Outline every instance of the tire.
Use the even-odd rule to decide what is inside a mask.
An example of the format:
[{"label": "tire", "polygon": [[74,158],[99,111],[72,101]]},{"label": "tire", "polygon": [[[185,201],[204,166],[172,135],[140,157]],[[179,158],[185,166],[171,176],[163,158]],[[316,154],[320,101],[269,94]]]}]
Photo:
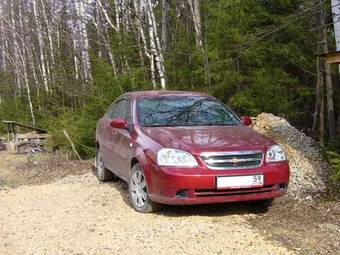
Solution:
[{"label": "tire", "polygon": [[101,154],[99,147],[97,150],[96,157],[96,173],[97,179],[101,182],[105,182],[110,181],[115,179],[115,178],[114,174],[105,168],[103,160]]},{"label": "tire", "polygon": [[274,198],[270,198],[272,199],[267,199],[252,201],[252,203],[251,203],[253,207],[253,208],[261,212],[267,212],[273,204],[274,200]]},{"label": "tire", "polygon": [[147,185],[144,173],[141,168],[139,164],[137,163],[132,167],[130,175],[129,186],[129,195],[132,206],[137,212],[145,213],[149,213],[157,211],[161,208],[161,205],[150,200],[147,189]]}]

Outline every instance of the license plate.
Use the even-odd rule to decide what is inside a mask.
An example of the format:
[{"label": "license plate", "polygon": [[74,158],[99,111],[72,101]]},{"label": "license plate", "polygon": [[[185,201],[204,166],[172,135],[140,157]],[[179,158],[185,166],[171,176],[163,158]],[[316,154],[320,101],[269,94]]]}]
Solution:
[{"label": "license plate", "polygon": [[264,182],[264,176],[262,175],[249,175],[245,176],[235,176],[217,177],[217,187],[218,189],[225,188],[243,188],[258,187],[262,187]]}]

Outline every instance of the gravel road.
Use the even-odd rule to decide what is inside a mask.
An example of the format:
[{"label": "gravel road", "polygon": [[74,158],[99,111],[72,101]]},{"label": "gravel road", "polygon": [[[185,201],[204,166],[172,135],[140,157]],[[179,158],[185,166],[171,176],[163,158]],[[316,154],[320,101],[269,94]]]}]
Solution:
[{"label": "gravel road", "polygon": [[[241,206],[216,205],[212,206],[166,207],[160,212],[156,214],[141,214],[136,212],[129,206],[126,191],[126,186],[123,182],[107,183],[99,183],[91,172],[79,175],[69,175],[63,178],[44,184],[33,184],[10,188],[0,187],[0,254],[32,254],[36,255],[43,254],[160,254],[293,254],[293,252],[266,238],[245,221],[257,216]],[[0,172],[8,171],[10,161],[5,161],[3,155],[0,155]]]}]

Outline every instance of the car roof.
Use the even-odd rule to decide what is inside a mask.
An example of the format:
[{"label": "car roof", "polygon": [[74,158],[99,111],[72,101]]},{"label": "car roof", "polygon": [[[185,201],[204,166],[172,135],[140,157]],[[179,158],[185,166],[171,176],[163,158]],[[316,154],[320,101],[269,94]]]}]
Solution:
[{"label": "car roof", "polygon": [[140,91],[128,92],[123,95],[131,96],[133,98],[146,98],[150,97],[150,98],[154,97],[171,96],[197,96],[212,97],[204,93],[199,92],[185,91],[180,91],[160,90],[153,90],[151,91]]}]

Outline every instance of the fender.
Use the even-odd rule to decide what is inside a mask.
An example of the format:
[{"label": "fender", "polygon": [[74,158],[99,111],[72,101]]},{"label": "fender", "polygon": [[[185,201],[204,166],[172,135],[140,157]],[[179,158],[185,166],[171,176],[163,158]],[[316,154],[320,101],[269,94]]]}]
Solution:
[{"label": "fender", "polygon": [[[143,149],[139,147],[137,147],[134,152],[133,154],[133,158],[131,162],[132,163],[134,159],[137,160],[141,167],[144,173],[146,180],[149,194],[153,194],[154,192],[154,186],[152,176],[152,171],[154,171],[152,167],[155,163],[154,159],[154,156],[152,152],[148,150],[143,151]],[[131,166],[132,169],[132,164]]]}]

